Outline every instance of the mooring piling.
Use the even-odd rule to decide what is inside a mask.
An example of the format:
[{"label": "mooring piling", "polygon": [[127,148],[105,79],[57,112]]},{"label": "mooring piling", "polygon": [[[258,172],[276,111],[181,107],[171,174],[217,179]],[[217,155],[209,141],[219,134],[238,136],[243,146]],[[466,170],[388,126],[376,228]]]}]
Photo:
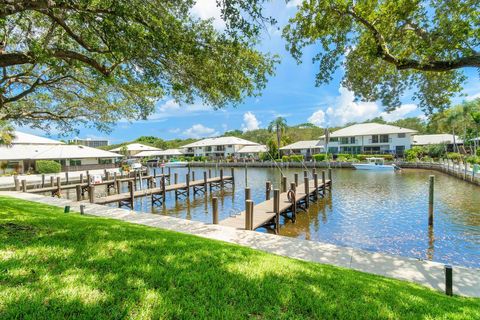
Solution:
[{"label": "mooring piling", "polygon": [[271,187],[271,183],[270,181],[266,181],[266,195],[265,199],[268,200],[270,200]]},{"label": "mooring piling", "polygon": [[433,226],[434,214],[434,185],[435,177],[434,175],[430,175],[429,178],[429,205],[428,218],[428,222],[429,226]]},{"label": "mooring piling", "polygon": [[446,295],[451,296],[453,295],[453,270],[452,266],[449,265],[445,265],[445,291]]},{"label": "mooring piling", "polygon": [[219,223],[218,208],[218,198],[216,197],[212,197],[212,209],[213,215],[212,213],[213,219],[213,224],[217,224]]}]

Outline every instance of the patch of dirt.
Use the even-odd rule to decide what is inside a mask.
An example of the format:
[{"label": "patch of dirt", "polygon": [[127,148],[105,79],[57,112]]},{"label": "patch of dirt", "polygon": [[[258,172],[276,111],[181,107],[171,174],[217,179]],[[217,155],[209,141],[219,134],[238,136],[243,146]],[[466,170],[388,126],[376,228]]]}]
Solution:
[{"label": "patch of dirt", "polygon": [[8,223],[0,223],[0,232],[5,232],[8,234],[15,234],[24,233],[32,234],[36,233],[36,228],[33,227],[28,225],[22,225],[10,222],[6,222]]}]

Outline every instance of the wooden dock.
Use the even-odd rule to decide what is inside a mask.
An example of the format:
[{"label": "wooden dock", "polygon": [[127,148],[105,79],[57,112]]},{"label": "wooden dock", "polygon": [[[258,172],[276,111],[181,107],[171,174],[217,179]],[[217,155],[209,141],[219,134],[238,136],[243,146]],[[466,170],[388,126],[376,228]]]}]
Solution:
[{"label": "wooden dock", "polygon": [[132,207],[133,200],[136,198],[148,196],[152,196],[152,204],[163,204],[165,200],[165,193],[174,191],[176,194],[176,198],[182,195],[187,197],[192,189],[194,193],[200,192],[205,193],[209,186],[211,189],[216,187],[220,188],[224,185],[229,184],[233,184],[233,176],[226,176],[224,177],[217,177],[185,182],[186,183],[178,183],[167,185],[163,188],[162,186],[158,187],[117,194],[99,198],[94,198],[92,203],[99,204],[117,203],[121,206],[125,206]]},{"label": "wooden dock", "polygon": [[325,179],[325,175],[320,181],[315,173],[313,179],[309,180],[305,178],[304,183],[299,185],[292,182],[290,190],[286,191],[286,187],[282,185],[283,193],[278,190],[274,190],[274,197],[270,200],[269,193],[270,191],[267,186],[267,200],[256,205],[248,198],[246,202],[246,210],[241,212],[237,215],[230,217],[219,222],[220,225],[241,229],[253,230],[263,227],[274,227],[275,232],[278,233],[280,222],[280,215],[295,222],[297,212],[300,210],[306,211],[310,201],[315,201],[320,197],[324,197],[327,191],[331,189],[331,174],[329,174],[329,179]]}]

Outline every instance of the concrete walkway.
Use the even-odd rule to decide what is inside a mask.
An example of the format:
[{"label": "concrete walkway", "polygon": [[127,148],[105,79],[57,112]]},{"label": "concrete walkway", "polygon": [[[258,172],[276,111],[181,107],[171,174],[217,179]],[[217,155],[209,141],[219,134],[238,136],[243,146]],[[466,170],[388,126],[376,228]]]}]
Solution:
[{"label": "concrete walkway", "polygon": [[[338,246],[330,244],[286,237],[252,231],[238,230],[227,227],[171,217],[131,211],[124,209],[114,208],[93,204],[86,204],[85,213],[95,216],[115,219],[143,225],[185,233],[211,239],[225,241],[279,255],[309,261],[338,266],[416,283],[441,291],[445,289],[444,265],[440,263],[378,253],[374,253],[352,248]],[[453,293],[459,295],[473,297],[480,297],[480,269],[461,267],[454,266],[453,271]],[[17,192],[0,192],[0,194],[61,207],[70,204],[71,210],[79,211],[79,203],[69,200]]]},{"label": "concrete walkway", "polygon": [[[40,174],[33,174],[29,175],[23,174],[21,175],[17,175],[18,181],[25,180],[29,183],[41,183],[41,179],[42,175]],[[14,187],[14,176],[2,176],[0,179],[0,187]],[[82,171],[72,171],[68,173],[69,179],[76,180],[80,179],[80,174],[83,174],[86,178],[86,170]],[[45,174],[46,179],[50,179],[50,176],[56,177],[60,177],[62,181],[65,181],[65,172],[58,173]],[[89,170],[90,174],[104,174],[104,169],[96,169],[94,170]],[[106,170],[112,174],[115,172],[119,173],[119,169],[117,168],[106,169]]]}]

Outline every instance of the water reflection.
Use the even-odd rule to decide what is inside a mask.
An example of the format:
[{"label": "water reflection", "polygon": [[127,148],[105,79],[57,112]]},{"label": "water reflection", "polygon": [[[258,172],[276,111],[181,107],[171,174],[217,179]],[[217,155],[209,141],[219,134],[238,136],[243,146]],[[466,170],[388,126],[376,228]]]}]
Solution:
[{"label": "water reflection", "polygon": [[[399,173],[358,171],[337,168],[333,173],[333,191],[310,206],[307,213],[300,211],[294,224],[290,220],[282,221],[281,235],[395,254],[443,262],[451,264],[480,267],[480,188],[438,172],[419,170],[403,170]],[[161,206],[152,206],[150,198],[137,199],[135,203],[136,210],[189,219],[211,223],[211,197],[215,196],[219,198],[219,219],[222,220],[235,213],[243,210],[245,198],[244,189],[247,184],[251,189],[252,199],[256,204],[265,200],[265,181],[272,181],[273,189],[281,187],[281,171],[273,168],[249,169],[245,178],[245,168],[235,169],[235,189],[229,187],[224,190],[215,190],[207,195],[191,193],[190,198],[180,197],[177,201],[173,192],[167,194],[165,203]],[[428,177],[432,174],[436,176],[435,199],[434,228],[428,228]],[[282,169],[290,184],[294,179],[294,174],[299,173],[299,180],[303,180],[302,169]],[[177,172],[179,182],[183,182],[188,171],[184,168],[173,168],[172,175]],[[208,168],[193,168],[197,179],[201,179]],[[211,168],[212,176],[219,176],[219,169]],[[69,192],[71,197],[75,198],[75,190]],[[106,194],[106,190],[98,190],[98,194]],[[226,169],[224,175],[230,175],[230,170]],[[121,191],[126,192],[126,183]],[[269,230],[258,230],[263,233]]]}]

